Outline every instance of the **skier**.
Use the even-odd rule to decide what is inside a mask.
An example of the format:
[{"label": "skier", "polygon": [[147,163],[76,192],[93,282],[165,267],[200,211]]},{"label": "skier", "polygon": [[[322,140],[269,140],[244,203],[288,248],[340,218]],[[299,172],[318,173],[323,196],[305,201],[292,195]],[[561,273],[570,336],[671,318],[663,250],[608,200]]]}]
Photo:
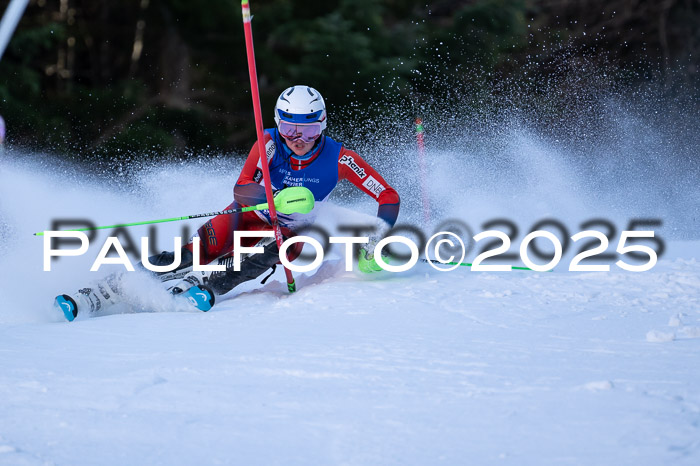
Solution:
[{"label": "skier", "polygon": [[[327,125],[327,115],[324,101],[319,91],[304,85],[295,85],[280,94],[274,109],[275,128],[265,130],[264,141],[273,192],[277,193],[287,187],[302,186],[310,189],[317,204],[325,202],[340,180],[345,179],[378,202],[378,228],[370,238],[370,242],[361,247],[358,267],[364,274],[381,270],[373,256],[374,247],[384,234],[397,220],[400,205],[398,193],[366,162],[356,153],[323,133]],[[241,259],[240,271],[234,271],[232,261],[233,231],[272,231],[269,210],[215,216],[198,229],[199,255],[202,264],[218,263],[226,265],[226,270],[219,272],[192,271],[194,243],[186,244],[181,251],[181,264],[175,271],[156,274],[173,294],[188,293],[191,301],[202,310],[210,309],[216,295],[223,295],[241,283],[258,277],[278,263],[279,249],[273,237],[242,238],[241,245],[247,247],[255,245],[264,246],[264,253],[248,255]],[[56,298],[55,306],[60,308],[70,322],[85,309],[92,313],[120,301],[119,279],[113,275],[93,288],[85,288],[72,295],[61,295]],[[261,168],[265,158],[261,160],[257,142],[251,150],[233,190],[234,200],[227,210],[266,202],[265,185]],[[308,214],[278,214],[278,220],[284,239],[294,236],[296,230],[313,222],[315,208]],[[164,252],[149,259],[152,265],[168,265],[173,263],[174,252]],[[291,261],[298,256],[301,247],[288,250],[288,257]]]}]

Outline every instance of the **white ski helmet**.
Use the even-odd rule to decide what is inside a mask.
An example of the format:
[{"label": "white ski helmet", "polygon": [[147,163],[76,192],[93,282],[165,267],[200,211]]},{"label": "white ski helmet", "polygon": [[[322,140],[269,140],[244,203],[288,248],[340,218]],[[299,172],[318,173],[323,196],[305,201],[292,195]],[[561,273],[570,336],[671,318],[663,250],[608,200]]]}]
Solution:
[{"label": "white ski helmet", "polygon": [[307,123],[320,122],[321,126],[321,133],[326,129],[326,109],[324,100],[319,92],[313,88],[303,85],[297,85],[289,88],[282,92],[278,98],[275,107],[275,122],[278,128],[282,120],[291,123]]}]

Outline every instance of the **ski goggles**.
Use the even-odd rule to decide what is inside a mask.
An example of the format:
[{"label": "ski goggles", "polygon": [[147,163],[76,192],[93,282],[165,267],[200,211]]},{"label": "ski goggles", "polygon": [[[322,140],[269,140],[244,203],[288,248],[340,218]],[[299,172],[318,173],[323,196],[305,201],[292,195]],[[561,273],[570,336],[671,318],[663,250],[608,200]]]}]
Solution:
[{"label": "ski goggles", "polygon": [[291,123],[283,120],[279,122],[278,129],[282,137],[290,141],[295,141],[299,139],[307,143],[315,141],[321,134],[321,122],[305,123]]}]

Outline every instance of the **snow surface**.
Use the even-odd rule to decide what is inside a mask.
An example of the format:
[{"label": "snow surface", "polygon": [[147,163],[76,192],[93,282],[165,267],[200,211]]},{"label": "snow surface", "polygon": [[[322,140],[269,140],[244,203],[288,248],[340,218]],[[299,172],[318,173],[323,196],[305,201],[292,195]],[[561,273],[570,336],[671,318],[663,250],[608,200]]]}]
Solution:
[{"label": "snow surface", "polygon": [[[700,240],[664,227],[656,232],[667,239],[667,251],[651,272],[627,273],[611,264],[611,272],[575,273],[566,271],[571,253],[553,273],[525,272],[479,273],[463,268],[443,274],[421,264],[406,273],[365,276],[345,271],[337,250],[313,273],[297,274],[298,292],[287,294],[281,270],[264,286],[255,282],[238,287],[206,314],[179,310],[158,286],[146,280],[133,279],[143,312],[128,312],[67,322],[50,307],[54,295],[79,288],[116,267],[92,275],[88,270],[107,234],[100,234],[86,256],[55,260],[52,272],[42,272],[42,240],[31,235],[46,228],[52,218],[90,218],[100,225],[217,210],[225,206],[241,163],[223,160],[150,168],[124,179],[76,174],[75,168],[38,155],[16,154],[7,157],[0,173],[0,225],[5,237],[0,260],[0,465],[249,464],[597,464],[700,465]],[[506,216],[525,228],[547,215],[564,219],[573,234],[580,222],[596,216],[610,218],[622,229],[631,216],[683,217],[660,198],[626,204],[623,198],[604,204],[568,175],[556,150],[538,147],[539,141],[515,136],[513,150],[529,145],[523,165],[546,168],[552,184],[532,183],[529,190],[488,179],[485,188],[465,186],[461,204],[451,204],[443,215],[464,219],[476,230],[485,220]],[[341,218],[367,219],[374,209],[370,201],[340,196],[323,220],[329,228]],[[459,171],[454,169],[459,154],[432,152],[436,197]],[[420,217],[419,198],[405,194],[402,222]],[[159,248],[168,249],[169,236],[178,235],[182,225],[163,225],[159,231]],[[490,173],[470,159],[469,172],[482,181]],[[698,209],[688,200],[686,211]],[[700,199],[695,190],[686,199]],[[135,228],[135,238],[147,230]]]}]

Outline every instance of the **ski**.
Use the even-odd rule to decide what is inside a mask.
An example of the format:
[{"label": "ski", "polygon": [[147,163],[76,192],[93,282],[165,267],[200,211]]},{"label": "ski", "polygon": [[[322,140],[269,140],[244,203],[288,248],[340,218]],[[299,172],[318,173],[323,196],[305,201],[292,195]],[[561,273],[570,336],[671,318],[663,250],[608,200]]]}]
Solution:
[{"label": "ski", "polygon": [[77,306],[74,300],[69,296],[64,294],[56,297],[54,301],[54,307],[62,312],[67,320],[71,323],[77,316]]},{"label": "ski", "polygon": [[211,289],[203,285],[191,286],[187,291],[175,296],[187,299],[194,307],[204,312],[211,310],[215,302],[215,294]]},{"label": "ski", "polygon": [[[94,288],[84,288],[80,290],[72,295],[62,294],[55,297],[53,307],[59,312],[70,322],[74,321],[77,317],[79,313],[89,315],[117,304],[124,302],[122,295],[114,292],[113,289],[107,287],[105,283],[101,282]],[[186,301],[200,311],[207,312],[213,307],[215,300],[215,294],[211,289],[201,284],[199,284],[187,289],[183,292],[173,295],[177,299],[186,299]]]}]

